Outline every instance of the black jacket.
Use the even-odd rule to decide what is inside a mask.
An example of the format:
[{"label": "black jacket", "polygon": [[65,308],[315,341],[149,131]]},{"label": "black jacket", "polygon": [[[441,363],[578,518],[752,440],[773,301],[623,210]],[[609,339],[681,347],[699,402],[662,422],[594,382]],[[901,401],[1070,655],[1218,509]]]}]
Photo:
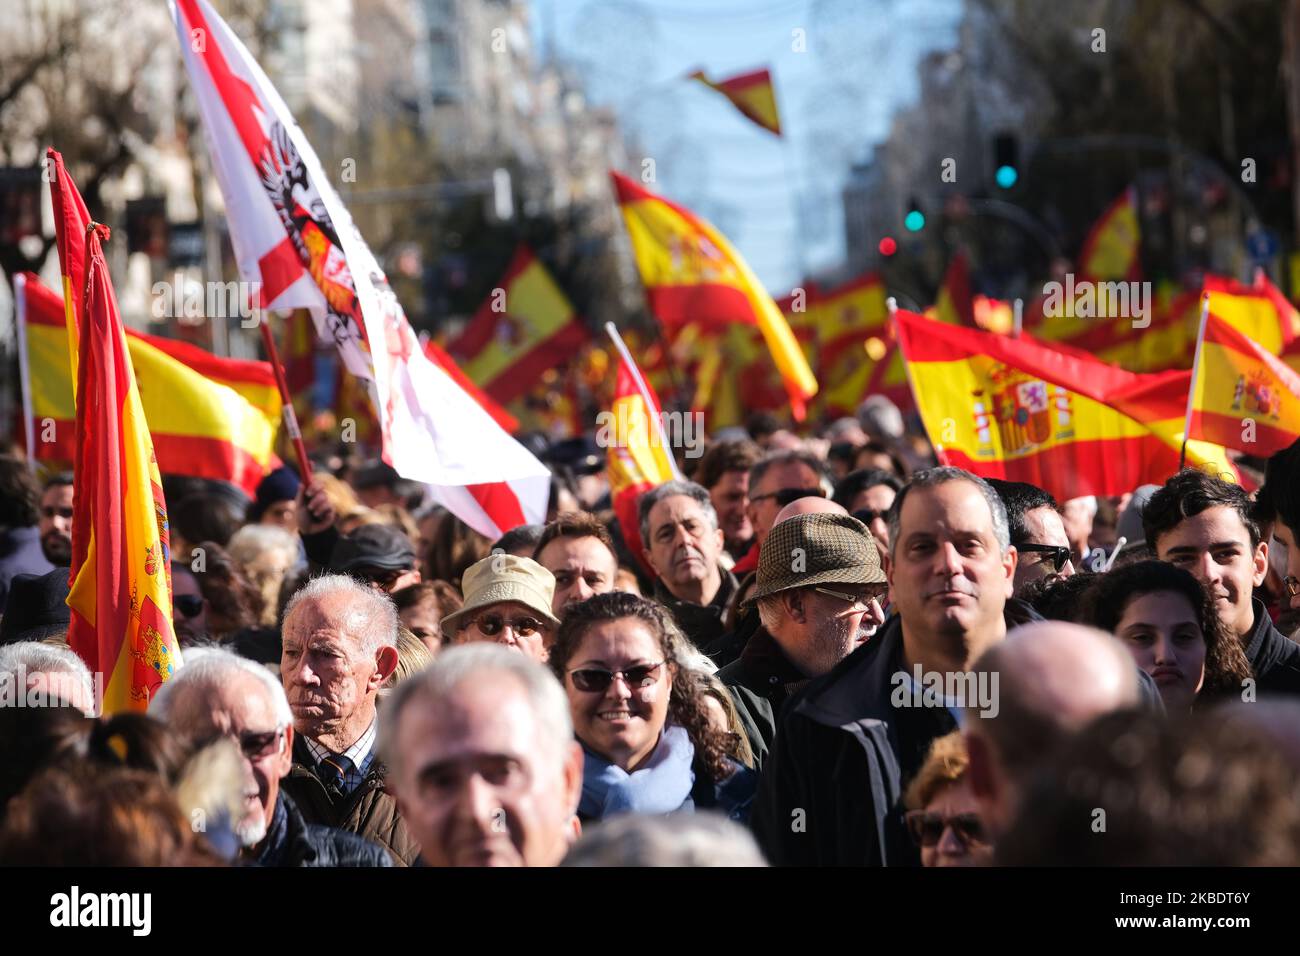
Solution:
[{"label": "black jacket", "polygon": [[256,863],[262,867],[389,867],[393,865],[389,854],[380,846],[356,835],[336,828],[307,823],[298,807],[287,793],[280,791],[274,816]]},{"label": "black jacket", "polygon": [[[902,819],[904,787],[918,771],[933,740],[957,728],[954,718],[945,707],[892,707],[893,675],[904,668],[901,619],[893,614],[870,641],[787,700],[778,721],[776,739],[763,770],[751,820],[752,830],[772,865],[920,865],[919,851],[907,835]],[[1004,613],[1008,626],[1042,619],[1022,601],[1010,600]],[[1137,669],[1142,704],[1163,713],[1157,687],[1150,676]]]},{"label": "black jacket", "polygon": [[753,752],[756,770],[761,770],[775,738],[778,717],[785,700],[809,682],[808,678],[790,661],[772,636],[760,627],[744,646],[737,660],[719,670],[717,677],[729,690]]},{"label": "black jacket", "polygon": [[726,631],[724,621],[727,608],[737,585],[736,578],[728,571],[720,569],[722,577],[719,589],[708,605],[700,605],[678,599],[668,590],[661,577],[655,580],[653,597],[669,610],[679,628],[701,650],[718,640]]},{"label": "black jacket", "polygon": [[328,789],[314,771],[315,762],[302,737],[298,734],[294,741],[294,761],[289,774],[281,781],[281,792],[286,793],[293,799],[307,822],[345,830],[378,844],[390,853],[396,865],[411,866],[420,853],[418,843],[408,830],[397,806],[396,798],[384,789],[385,768],[377,758],[373,760],[362,783],[345,796]]},{"label": "black jacket", "polygon": [[1253,598],[1254,626],[1246,642],[1245,653],[1255,675],[1259,691],[1271,693],[1300,694],[1300,645],[1290,640],[1274,626],[1263,603]]}]

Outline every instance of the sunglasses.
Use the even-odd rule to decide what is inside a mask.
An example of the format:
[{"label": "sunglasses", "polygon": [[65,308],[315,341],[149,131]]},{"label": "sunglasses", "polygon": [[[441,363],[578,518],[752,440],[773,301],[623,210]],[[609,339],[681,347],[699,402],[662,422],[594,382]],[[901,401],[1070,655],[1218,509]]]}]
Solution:
[{"label": "sunglasses", "polygon": [[860,521],[864,524],[869,525],[876,519],[886,519],[888,514],[888,509],[879,510],[865,509],[862,509],[852,512],[852,517]]},{"label": "sunglasses", "polygon": [[383,589],[387,590],[404,574],[409,572],[405,569],[361,569],[351,573],[352,577],[362,583],[370,585],[376,585]]},{"label": "sunglasses", "polygon": [[797,500],[807,497],[825,497],[825,492],[820,488],[785,488],[777,491],[755,496],[751,496],[750,501],[754,502],[770,498],[774,499],[778,505],[783,507]]},{"label": "sunglasses", "polygon": [[195,617],[202,611],[204,599],[200,596],[194,595],[174,595],[173,600],[174,608],[187,618],[191,618]]},{"label": "sunglasses", "polygon": [[267,757],[279,751],[280,742],[284,735],[284,727],[273,731],[261,732],[246,731],[239,734],[216,735],[205,741],[196,749],[200,750],[210,745],[225,736],[235,740],[244,756],[250,760],[255,760]]},{"label": "sunglasses", "polygon": [[665,662],[637,665],[622,671],[612,671],[601,668],[589,668],[577,669],[569,672],[574,687],[581,692],[594,693],[603,693],[610,687],[616,677],[621,677],[630,688],[634,689],[650,687],[658,682],[661,668]]},{"label": "sunglasses", "polygon": [[1045,555],[1043,560],[1051,563],[1055,571],[1059,573],[1071,559],[1071,551],[1069,547],[1026,543],[1015,546],[1019,552],[1037,552]]},{"label": "sunglasses", "polygon": [[496,636],[508,625],[517,636],[529,636],[544,629],[544,623],[533,617],[520,617],[507,621],[501,614],[489,613],[479,617],[473,622],[483,634],[490,637]]},{"label": "sunglasses", "polygon": [[904,820],[912,838],[917,845],[923,848],[932,848],[938,844],[946,829],[950,827],[961,842],[968,847],[973,843],[983,844],[987,842],[984,825],[976,813],[966,813],[945,817],[940,814],[921,810],[914,810],[904,814]]}]

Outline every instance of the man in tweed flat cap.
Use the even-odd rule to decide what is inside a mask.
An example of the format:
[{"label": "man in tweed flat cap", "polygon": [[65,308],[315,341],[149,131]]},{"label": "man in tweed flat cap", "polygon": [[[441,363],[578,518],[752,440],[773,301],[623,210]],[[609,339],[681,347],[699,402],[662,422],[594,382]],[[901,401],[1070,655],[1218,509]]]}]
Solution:
[{"label": "man in tweed flat cap", "polygon": [[[754,591],[748,602],[756,604],[762,625],[746,645],[739,659],[719,671],[719,678],[728,686],[751,744],[759,768],[775,737],[777,716],[785,699],[812,679],[827,673],[874,633],[885,618],[880,604],[888,586],[868,527],[842,512],[800,513],[774,523],[761,548]],[[823,499],[808,499],[829,506]]]}]

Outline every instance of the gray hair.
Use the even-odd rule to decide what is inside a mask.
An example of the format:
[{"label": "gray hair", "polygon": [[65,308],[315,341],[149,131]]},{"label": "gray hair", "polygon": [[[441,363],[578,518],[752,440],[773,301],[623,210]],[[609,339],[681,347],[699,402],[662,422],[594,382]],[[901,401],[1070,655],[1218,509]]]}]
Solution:
[{"label": "gray hair", "polygon": [[184,653],[183,663],[174,676],[162,685],[150,704],[148,712],[171,724],[177,710],[177,699],[189,691],[204,692],[227,682],[231,676],[239,674],[250,676],[260,682],[272,705],[278,729],[293,724],[293,716],[283,686],[265,666],[217,645],[188,648]]},{"label": "gray hair", "polygon": [[650,512],[656,504],[669,497],[682,496],[690,498],[699,504],[712,529],[716,530],[719,526],[717,514],[707,489],[695,482],[686,480],[669,480],[643,493],[639,502],[639,524],[642,543],[646,548],[650,548],[650,533],[649,520]]},{"label": "gray hair", "polygon": [[893,558],[900,533],[901,511],[906,497],[911,489],[917,487],[934,487],[957,480],[968,481],[977,487],[985,499],[991,515],[994,533],[1001,553],[1005,555],[1010,546],[1010,532],[1006,508],[1000,497],[990,484],[983,479],[963,469],[949,466],[940,466],[916,472],[901,488],[887,514],[889,555]]},{"label": "gray hair", "polygon": [[243,567],[247,566],[262,553],[268,551],[279,551],[288,556],[290,568],[297,563],[300,556],[298,538],[283,528],[274,525],[250,524],[241,528],[231,537],[226,549],[231,558]]},{"label": "gray hair", "polygon": [[350,597],[346,631],[359,642],[365,654],[372,654],[382,647],[397,647],[397,635],[400,619],[392,599],[385,593],[360,582],[348,575],[328,574],[311,579],[291,597],[284,611],[282,630],[287,630],[289,619],[301,603],[311,600],[318,600],[342,592]]},{"label": "gray hair", "polygon": [[0,647],[0,673],[15,679],[22,673],[65,673],[74,675],[82,682],[90,700],[95,699],[92,675],[81,657],[65,645],[33,641],[23,641]]},{"label": "gray hair", "polygon": [[716,812],[703,811],[691,814],[675,814],[664,816],[625,814],[614,816],[586,831],[562,862],[564,867],[646,867],[679,866],[700,867],[727,866],[763,867],[767,865],[750,831]]},{"label": "gray hair", "polygon": [[402,711],[417,697],[438,701],[446,698],[464,682],[489,680],[492,674],[513,676],[523,685],[536,722],[546,742],[557,756],[575,737],[566,693],[548,668],[519,652],[494,643],[477,642],[451,648],[440,653],[428,667],[412,675],[397,685],[382,705],[378,726],[377,750],[386,766],[392,771],[395,779],[400,779],[401,754],[397,742]]},{"label": "gray hair", "polygon": [[820,458],[812,452],[801,449],[786,449],[769,452],[750,468],[748,486],[751,493],[769,470],[778,465],[792,463],[804,464],[811,469],[824,489],[829,485],[824,466]]}]

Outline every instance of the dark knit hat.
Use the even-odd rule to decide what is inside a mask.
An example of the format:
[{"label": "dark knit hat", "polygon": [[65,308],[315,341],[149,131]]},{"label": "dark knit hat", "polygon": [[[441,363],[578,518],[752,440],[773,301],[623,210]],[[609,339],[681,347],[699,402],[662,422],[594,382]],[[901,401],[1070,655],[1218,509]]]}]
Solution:
[{"label": "dark knit hat", "polygon": [[248,508],[247,521],[251,523],[259,522],[262,516],[271,505],[283,501],[292,501],[296,499],[300,488],[300,482],[297,472],[287,466],[281,466],[268,473],[257,485],[255,501]]}]

